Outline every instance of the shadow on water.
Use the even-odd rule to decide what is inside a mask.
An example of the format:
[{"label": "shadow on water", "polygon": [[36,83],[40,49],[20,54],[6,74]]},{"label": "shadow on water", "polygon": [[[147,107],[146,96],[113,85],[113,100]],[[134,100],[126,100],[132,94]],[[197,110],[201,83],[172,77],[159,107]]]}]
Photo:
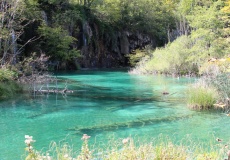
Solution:
[{"label": "shadow on water", "polygon": [[89,93],[85,94],[77,93],[79,92],[75,92],[70,94],[65,95],[59,94],[53,94],[47,95],[49,94],[44,94],[33,96],[30,97],[33,99],[36,103],[36,101],[40,103],[42,104],[40,105],[46,105],[45,102],[40,101],[38,100],[46,98],[47,101],[57,101],[54,103],[58,104],[55,107],[55,104],[52,108],[48,107],[45,107],[45,109],[41,111],[27,117],[27,118],[31,119],[38,118],[45,115],[52,114],[56,112],[58,112],[71,108],[75,108],[76,106],[75,105],[69,106],[68,104],[68,108],[58,105],[60,103],[56,102],[62,99],[66,101],[67,102],[74,102],[76,97],[79,99],[84,99],[84,101],[95,101],[99,103],[103,102],[104,101],[110,101],[112,100],[118,102],[122,102],[120,103],[114,104],[114,106],[101,106],[101,108],[103,108],[107,111],[111,112],[115,112],[120,110],[127,109],[131,107],[139,106],[148,103],[157,103],[164,102],[164,104],[163,105],[159,104],[153,107],[148,106],[148,109],[154,109],[158,108],[159,109],[172,108],[173,104],[176,104],[178,100],[177,98],[175,99],[174,97],[170,97],[170,95],[164,96],[164,95],[152,97],[146,97],[140,98],[142,97],[121,96],[105,94],[97,95],[93,95]]}]

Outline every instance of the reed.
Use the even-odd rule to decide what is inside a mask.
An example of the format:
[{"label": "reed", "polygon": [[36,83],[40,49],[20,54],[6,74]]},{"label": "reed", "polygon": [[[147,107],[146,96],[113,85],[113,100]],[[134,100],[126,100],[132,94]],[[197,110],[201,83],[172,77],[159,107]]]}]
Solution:
[{"label": "reed", "polygon": [[187,102],[190,107],[194,109],[203,110],[212,109],[215,102],[216,102],[217,98],[217,93],[215,89],[210,87],[208,87],[204,85],[195,84],[195,85],[189,88],[187,94]]},{"label": "reed", "polygon": [[63,144],[65,145],[54,143],[56,142],[51,143],[49,150],[44,152],[39,152],[35,150],[32,146],[34,141],[32,136],[28,136],[25,142],[27,146],[26,150],[28,151],[25,157],[26,160],[49,160],[53,159],[58,160],[164,160],[168,159],[173,160],[196,160],[219,159],[230,158],[230,150],[228,146],[229,144],[213,140],[213,143],[207,144],[211,146],[199,144],[192,143],[191,140],[182,141],[176,144],[175,144],[168,138],[164,136],[160,136],[155,139],[148,142],[139,141],[135,141],[130,137],[123,139],[115,140],[111,140],[109,144],[102,148],[90,146],[87,144],[90,138],[87,134],[83,134],[82,141],[82,145],[80,151],[74,151],[73,147],[68,144]]}]

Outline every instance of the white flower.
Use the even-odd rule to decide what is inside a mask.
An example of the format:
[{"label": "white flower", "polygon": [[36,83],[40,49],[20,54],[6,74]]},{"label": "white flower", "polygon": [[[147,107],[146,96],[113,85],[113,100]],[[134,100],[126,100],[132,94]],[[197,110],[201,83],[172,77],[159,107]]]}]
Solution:
[{"label": "white flower", "polygon": [[29,135],[25,135],[25,139],[28,139],[30,136]]},{"label": "white flower", "polygon": [[27,140],[23,141],[28,145],[29,145],[33,142],[35,142],[35,140],[33,140],[33,136],[25,135],[25,139]]}]

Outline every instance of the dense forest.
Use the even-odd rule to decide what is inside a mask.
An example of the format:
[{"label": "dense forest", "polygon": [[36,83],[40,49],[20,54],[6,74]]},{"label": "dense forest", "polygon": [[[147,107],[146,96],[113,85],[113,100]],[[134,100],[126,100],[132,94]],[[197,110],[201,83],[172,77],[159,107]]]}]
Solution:
[{"label": "dense forest", "polygon": [[0,7],[1,12],[0,31],[0,44],[1,66],[13,65],[26,60],[24,59],[29,57],[35,60],[38,57],[43,60],[47,60],[50,68],[63,69],[76,69],[80,67],[86,68],[103,67],[116,67],[129,65],[128,58],[130,53],[135,54],[136,49],[144,49],[148,45],[152,49],[166,44],[183,35],[189,36],[190,41],[187,47],[189,53],[186,53],[186,61],[194,61],[202,60],[208,56],[214,56],[218,57],[226,55],[229,51],[229,1],[203,0],[163,0],[159,1],[155,0],[89,0],[66,0],[62,1],[58,0],[2,0]]},{"label": "dense forest", "polygon": [[45,55],[49,57],[49,63],[54,66],[60,69],[75,69],[78,67],[115,67],[127,65],[127,59],[125,55],[130,53],[136,49],[145,47],[147,44],[151,44],[152,46],[161,45],[167,42],[167,32],[175,27],[175,18],[173,14],[173,2],[143,1],[100,1],[96,0],[86,1],[73,1],[67,0],[63,1],[57,0],[12,0],[10,1],[1,1],[1,39],[0,48],[2,65],[9,64],[15,64],[23,60],[28,57]]}]

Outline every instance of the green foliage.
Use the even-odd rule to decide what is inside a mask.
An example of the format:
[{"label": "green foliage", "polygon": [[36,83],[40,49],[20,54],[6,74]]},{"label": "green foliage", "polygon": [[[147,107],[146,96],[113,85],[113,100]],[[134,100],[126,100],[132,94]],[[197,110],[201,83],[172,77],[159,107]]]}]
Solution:
[{"label": "green foliage", "polygon": [[130,54],[127,56],[129,60],[130,66],[134,67],[140,60],[148,54],[146,51],[147,50],[142,50],[138,49],[133,52],[135,53]]},{"label": "green foliage", "polygon": [[91,7],[96,10],[96,16],[103,21],[107,22],[116,27],[120,29],[126,30],[143,32],[159,38],[160,40],[165,39],[167,30],[168,27],[173,28],[175,24],[174,23],[173,5],[166,0],[162,2],[155,0],[150,1],[146,0],[114,0],[107,0],[103,1],[100,1]]},{"label": "green foliage", "polygon": [[187,93],[188,97],[187,98],[187,102],[190,107],[194,109],[203,110],[205,110],[213,108],[213,104],[216,102],[217,98],[217,92],[214,88],[208,87],[207,87],[203,85],[196,84],[195,86],[190,87]]},{"label": "green foliage", "polygon": [[[31,37],[40,35],[28,31],[32,28],[39,28],[39,34],[43,37],[39,40],[41,47],[34,50],[40,50],[54,59],[68,61],[79,56],[79,54],[75,47],[82,48],[77,44],[76,37],[81,36],[87,32],[84,29],[84,24],[88,22],[89,30],[93,33],[86,35],[88,43],[92,42],[92,48],[98,49],[98,41],[103,42],[109,42],[104,46],[115,46],[118,38],[117,32],[126,30],[132,33],[145,33],[157,40],[157,44],[163,44],[174,39],[180,35],[189,35],[191,39],[190,46],[184,49],[181,47],[180,51],[176,48],[171,50],[169,49],[172,44],[168,45],[165,50],[157,49],[153,56],[144,58],[144,63],[148,59],[149,66],[147,70],[151,71],[154,66],[154,71],[181,74],[185,74],[193,70],[195,66],[198,66],[211,56],[220,57],[227,55],[230,51],[229,38],[230,33],[229,28],[229,1],[224,2],[220,0],[215,1],[211,0],[140,0],[45,0],[24,0],[14,1],[10,0],[5,2],[12,4],[13,7],[5,10],[5,13],[0,16],[1,21],[0,30],[0,55],[3,56],[3,61],[8,60],[13,50],[12,39],[12,35],[14,32],[18,35],[16,41],[21,43],[20,38],[31,34]],[[167,48],[169,52],[178,50],[178,53],[170,54],[166,53],[159,59],[161,53],[166,52]],[[32,27],[24,28],[29,21],[34,22]],[[40,21],[46,19],[48,20],[46,26]],[[170,40],[170,33],[175,33],[175,37]],[[23,29],[29,32],[22,36]],[[158,59],[163,63],[161,64],[156,60]],[[155,59],[150,61],[152,57]],[[41,11],[44,15],[42,17]],[[180,59],[178,55],[182,56]],[[25,38],[25,41],[29,39]]]},{"label": "green foliage", "polygon": [[205,5],[198,5],[194,7],[190,14],[186,16],[187,19],[189,23],[190,27],[192,27],[191,37],[193,41],[193,46],[191,49],[192,53],[190,59],[198,63],[201,63],[210,56],[215,57],[221,57],[227,54],[228,54],[229,49],[227,39],[223,37],[222,33],[225,31],[223,29],[224,25],[224,21],[222,20],[223,14],[220,9],[224,2],[218,1],[214,2],[210,2]]},{"label": "green foliage", "polygon": [[[72,27],[71,29],[75,31],[77,31],[76,23],[79,20],[81,20],[81,17],[80,12],[78,7],[72,6],[74,7],[68,8],[70,9],[63,11],[65,12],[61,11],[59,12],[61,13],[56,13],[58,14],[54,15],[53,21],[54,21],[53,23],[57,26],[61,26],[67,30],[68,30],[68,27]],[[75,26],[76,28],[74,28]],[[66,25],[67,24],[69,25]]]},{"label": "green foliage", "polygon": [[18,93],[22,91],[22,87],[21,89],[20,85],[13,81],[1,81],[0,84],[0,99],[5,99],[10,98],[14,96]]},{"label": "green foliage", "polygon": [[16,77],[17,79],[17,73],[6,68],[1,68],[0,71],[0,82],[14,80]]},{"label": "green foliage", "polygon": [[177,2],[178,6],[173,8],[175,12],[176,17],[181,21],[179,23],[180,27],[178,27],[186,33],[184,34],[188,33],[188,29],[186,29],[186,22],[191,29],[191,34],[184,38],[184,36],[180,37],[173,42],[168,44],[165,48],[156,49],[151,56],[147,56],[134,68],[133,72],[140,73],[150,73],[183,74],[198,73],[198,66],[202,66],[202,64],[212,57],[222,57],[228,55],[230,50],[229,31],[229,21],[225,18],[227,14],[222,12],[221,10],[224,5],[223,1],[202,1],[184,0]]},{"label": "green foliage", "polygon": [[2,99],[9,98],[13,96],[18,92],[22,90],[22,88],[15,82],[14,81],[17,77],[17,72],[11,70],[7,68],[1,68],[0,71],[0,99]]},{"label": "green foliage", "polygon": [[54,58],[58,60],[62,60],[65,61],[70,60],[79,56],[79,51],[74,48],[71,48],[71,44],[76,40],[74,37],[68,35],[67,31],[64,30],[60,27],[52,28],[45,25],[39,27],[39,31],[41,35],[42,35],[44,40],[43,40],[41,45],[43,46],[46,51],[47,54],[51,56],[51,58]]},{"label": "green foliage", "polygon": [[173,42],[169,44],[164,48],[159,48],[152,52],[152,54],[149,58],[145,57],[137,66],[133,71],[147,73],[161,73],[168,74],[181,75],[193,73],[197,74],[197,68],[196,64],[192,63],[189,63],[188,58],[189,58],[191,42],[190,38],[186,36],[182,36]]},{"label": "green foliage", "polygon": [[177,8],[179,12],[183,15],[188,15],[192,10],[194,6],[194,0],[180,0],[180,2],[178,4],[178,8]]}]

